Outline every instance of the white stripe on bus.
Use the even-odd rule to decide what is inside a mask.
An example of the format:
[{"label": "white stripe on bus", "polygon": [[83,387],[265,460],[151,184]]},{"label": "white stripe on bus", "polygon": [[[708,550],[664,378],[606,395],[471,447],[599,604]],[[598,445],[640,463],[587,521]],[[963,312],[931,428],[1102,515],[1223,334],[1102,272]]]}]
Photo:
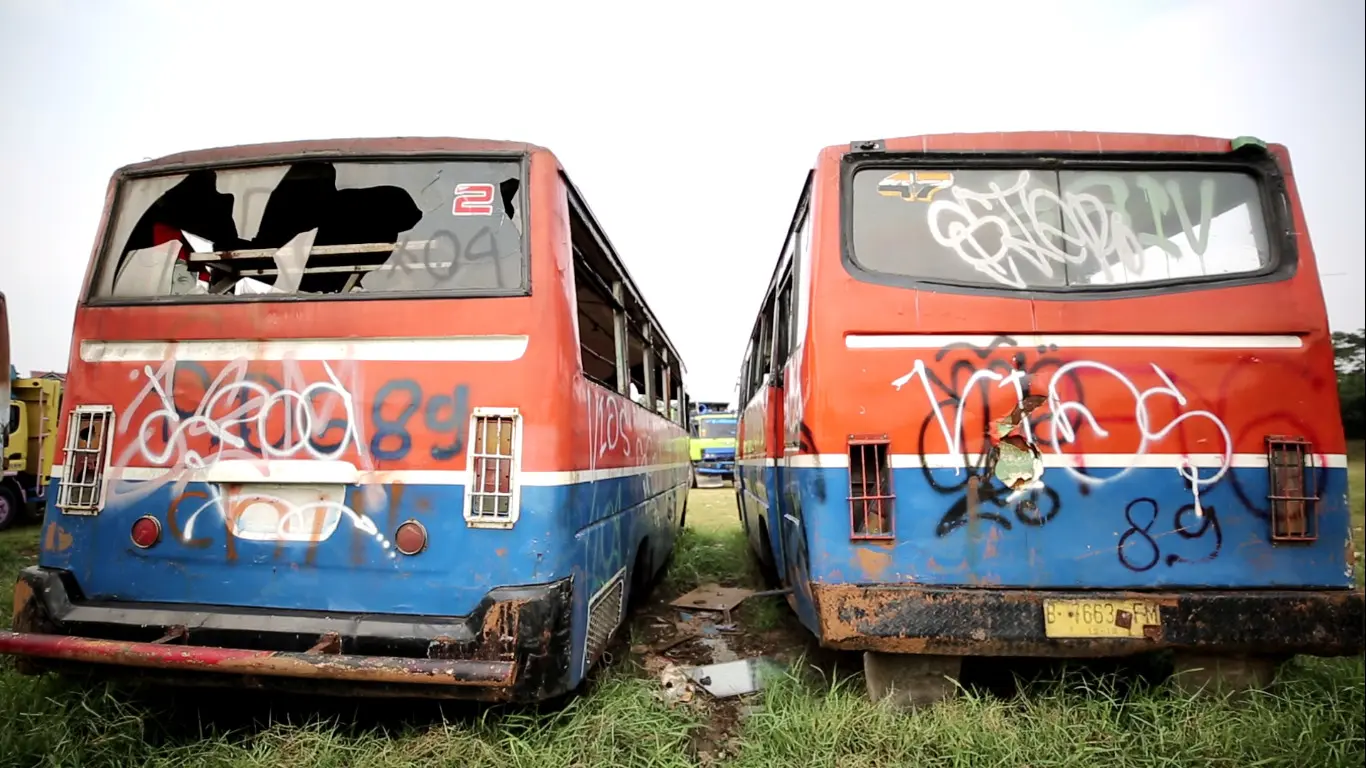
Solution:
[{"label": "white stripe on bus", "polygon": [[[905,334],[849,334],[844,338],[847,349],[938,349],[956,344],[984,348],[1024,349],[1055,346],[1059,349],[1137,349],[1152,348],[1175,349],[1301,349],[1304,341],[1296,335],[1190,335],[1174,334],[1152,335],[1096,334],[1005,334],[997,335]],[[996,344],[1000,339],[1010,338],[1014,344]]]},{"label": "white stripe on bus", "polygon": [[172,342],[83,340],[80,345],[81,360],[88,363],[137,363],[169,361],[226,362],[242,359],[261,361],[352,361],[453,362],[506,362],[520,359],[528,348],[529,337],[525,335],[479,335],[474,336],[357,338],[322,338],[261,341],[245,340],[197,340]]},{"label": "white stripe on bus", "polygon": [[[669,472],[681,472],[691,465],[686,462],[591,470],[549,471],[522,471],[517,479],[522,486],[551,487]],[[466,485],[469,478],[468,470],[397,470],[365,471],[357,472],[355,484],[386,484],[460,486]],[[160,467],[125,467],[108,472],[110,479],[136,482],[157,480],[173,472],[178,482],[210,482],[204,470]],[[263,483],[278,482],[326,482],[326,478],[309,480],[306,473],[296,473],[287,479],[277,474],[269,475],[263,473],[254,481]],[[61,465],[53,465],[53,476],[60,477],[63,469]]]},{"label": "white stripe on bus", "polygon": [[[1219,454],[1058,454],[1043,451],[1042,457],[1045,467],[1064,467],[1106,469],[1141,468],[1179,468],[1187,463],[1201,469],[1221,467],[1224,456]],[[963,467],[965,461],[975,466],[980,458],[976,455],[938,454],[919,455],[898,453],[889,456],[890,466],[895,469],[928,467],[950,469]],[[785,466],[795,468],[848,468],[849,462],[848,455],[843,453],[793,454],[787,456]],[[1262,453],[1240,453],[1231,455],[1231,466],[1235,468],[1268,468],[1268,457]],[[1322,467],[1340,469],[1348,467],[1346,454],[1310,454],[1315,462],[1322,462]],[[737,463],[746,466],[771,466],[775,460],[763,458],[737,459]]]}]

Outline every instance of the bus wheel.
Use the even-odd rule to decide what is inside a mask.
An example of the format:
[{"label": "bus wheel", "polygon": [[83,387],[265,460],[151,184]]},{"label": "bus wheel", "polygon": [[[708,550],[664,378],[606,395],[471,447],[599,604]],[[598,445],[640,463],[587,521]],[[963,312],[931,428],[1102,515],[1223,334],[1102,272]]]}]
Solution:
[{"label": "bus wheel", "polygon": [[642,541],[637,550],[636,556],[631,569],[628,598],[628,607],[635,610],[646,601],[656,582],[652,573],[648,541]]},{"label": "bus wheel", "polygon": [[0,485],[0,531],[8,529],[14,525],[24,513],[22,504],[19,495],[10,487],[6,485]]},{"label": "bus wheel", "polygon": [[869,697],[875,704],[886,700],[893,708],[905,710],[927,707],[954,696],[958,688],[957,679],[960,675],[962,657],[913,654],[897,654],[874,652],[864,652],[864,671]]},{"label": "bus wheel", "polygon": [[775,559],[769,539],[766,523],[762,518],[759,522],[759,532],[760,544],[756,558],[758,562],[761,577],[766,587],[771,589],[779,587],[781,581],[776,568]]}]

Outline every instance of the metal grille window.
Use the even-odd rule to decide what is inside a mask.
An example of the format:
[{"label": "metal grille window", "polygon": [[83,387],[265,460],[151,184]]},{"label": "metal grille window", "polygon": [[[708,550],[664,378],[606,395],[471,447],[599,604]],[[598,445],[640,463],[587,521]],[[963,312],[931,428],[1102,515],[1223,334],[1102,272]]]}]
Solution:
[{"label": "metal grille window", "polygon": [[104,498],[104,473],[113,418],[112,406],[79,406],[71,412],[66,438],[65,457],[57,506],[69,514],[96,514],[102,506]]},{"label": "metal grille window", "polygon": [[471,526],[510,527],[517,521],[519,508],[519,493],[518,474],[520,465],[521,421],[517,409],[476,408],[471,420],[471,445],[469,455],[469,478],[465,500],[465,519]]},{"label": "metal grille window", "polygon": [[894,496],[891,487],[887,437],[882,435],[874,437],[851,436],[849,440],[849,452],[851,539],[893,539],[893,510]]},{"label": "metal grille window", "polygon": [[1271,537],[1273,542],[1312,542],[1318,538],[1316,507],[1315,503],[1318,499],[1312,464],[1310,443],[1301,439],[1268,435],[1266,440],[1269,472],[1269,490]]}]

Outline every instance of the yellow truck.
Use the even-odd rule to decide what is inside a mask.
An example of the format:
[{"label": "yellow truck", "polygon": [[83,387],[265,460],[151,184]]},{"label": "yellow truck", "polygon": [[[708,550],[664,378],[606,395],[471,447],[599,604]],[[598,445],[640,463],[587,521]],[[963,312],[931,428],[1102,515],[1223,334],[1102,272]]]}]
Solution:
[{"label": "yellow truck", "polygon": [[0,442],[3,446],[0,462],[0,530],[7,529],[27,516],[42,517],[55,455],[55,444],[63,382],[56,377],[14,378],[9,358],[8,339],[3,294],[0,294],[0,383],[0,403],[8,404],[5,415],[0,421]]}]

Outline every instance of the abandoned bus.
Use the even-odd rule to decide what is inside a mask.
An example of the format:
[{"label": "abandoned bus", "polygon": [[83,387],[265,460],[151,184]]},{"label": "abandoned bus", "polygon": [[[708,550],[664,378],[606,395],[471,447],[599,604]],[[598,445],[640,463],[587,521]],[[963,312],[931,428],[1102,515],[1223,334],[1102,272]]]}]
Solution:
[{"label": "abandoned bus", "polygon": [[691,438],[690,443],[690,460],[693,466],[692,487],[703,485],[723,485],[726,479],[732,479],[734,472],[735,440],[737,426],[735,413],[727,408],[727,404],[719,402],[697,402],[690,419]]},{"label": "abandoned bus", "polygon": [[739,477],[742,520],[762,566],[791,589],[789,601],[802,622],[825,646],[863,651],[870,696],[913,706],[948,695],[964,656],[1119,656],[1170,648],[1185,682],[1263,681],[1288,654],[1347,655],[1363,650],[1363,594],[1354,584],[1344,439],[1334,385],[1333,353],[1317,268],[1285,148],[1250,139],[1063,132],[925,136],[826,148],[810,173],[753,330],[742,369]]},{"label": "abandoned bus", "polygon": [[533,700],[574,689],[667,559],[685,511],[689,465],[682,361],[584,202],[548,150],[526,144],[449,139],[366,139],[249,146],[191,152],[121,169],[114,177],[75,323],[59,461],[37,566],[24,569],[15,590],[14,632],[0,634],[0,649],[34,671],[74,663],[116,674],[132,667],[183,684],[248,684],[333,693]]}]

